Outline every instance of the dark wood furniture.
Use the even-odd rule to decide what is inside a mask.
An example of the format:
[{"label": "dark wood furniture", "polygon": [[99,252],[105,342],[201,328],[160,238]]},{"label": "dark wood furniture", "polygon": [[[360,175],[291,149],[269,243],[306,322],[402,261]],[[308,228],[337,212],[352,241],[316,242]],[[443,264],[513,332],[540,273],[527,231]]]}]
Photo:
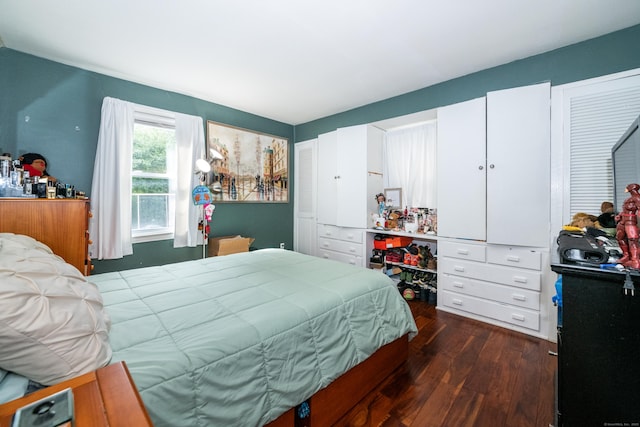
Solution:
[{"label": "dark wood furniture", "polygon": [[323,389],[314,394],[308,401],[310,409],[309,417],[302,419],[297,418],[296,408],[291,409],[277,419],[267,425],[267,427],[283,427],[287,426],[306,427],[317,427],[334,425],[340,418],[349,412],[356,404],[407,360],[408,354],[408,338],[406,335],[382,347],[367,359],[347,372]]},{"label": "dark wood furniture", "polygon": [[30,236],[50,247],[52,251],[77,268],[83,275],[89,275],[92,268],[88,247],[90,243],[88,230],[90,213],[90,201],[85,199],[38,199],[0,198],[0,232],[8,232]]},{"label": "dark wood furniture", "polygon": [[0,427],[9,427],[14,413],[21,407],[67,388],[72,388],[74,401],[75,427],[144,427],[153,425],[124,362],[119,362],[35,392],[22,398],[0,405]]},{"label": "dark wood furniture", "polygon": [[552,265],[552,270],[562,275],[562,310],[561,325],[558,329],[557,427],[640,425],[640,407],[637,403],[640,399],[640,365],[637,360],[640,347],[640,276],[636,270],[629,275],[635,289],[632,295],[631,289],[625,293],[623,286],[627,277],[624,272],[608,271],[587,267],[560,265]]}]

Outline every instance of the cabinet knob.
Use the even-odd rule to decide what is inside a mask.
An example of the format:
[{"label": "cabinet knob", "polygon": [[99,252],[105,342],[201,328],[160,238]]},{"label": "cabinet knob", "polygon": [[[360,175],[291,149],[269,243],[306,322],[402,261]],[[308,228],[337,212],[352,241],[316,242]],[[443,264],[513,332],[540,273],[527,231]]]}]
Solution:
[{"label": "cabinet knob", "polygon": [[485,167],[481,165],[477,168],[480,170],[483,170],[484,168]]},{"label": "cabinet knob", "polygon": [[334,179],[340,179],[340,176],[334,176]]},{"label": "cabinet knob", "polygon": [[489,168],[492,169],[496,168],[495,167],[494,164],[490,164]]}]

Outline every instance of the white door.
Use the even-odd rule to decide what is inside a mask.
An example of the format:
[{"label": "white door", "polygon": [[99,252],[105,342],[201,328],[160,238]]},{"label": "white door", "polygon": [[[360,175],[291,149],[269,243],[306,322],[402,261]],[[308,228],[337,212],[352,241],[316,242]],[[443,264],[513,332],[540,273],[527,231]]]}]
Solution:
[{"label": "white door", "polygon": [[317,217],[318,223],[336,225],[337,221],[337,213],[336,209],[337,199],[337,182],[338,178],[337,163],[337,132],[333,131],[318,136],[317,151],[318,155],[317,168]]},{"label": "white door", "polygon": [[438,235],[445,237],[486,240],[486,114],[485,97],[439,108],[437,114],[438,139],[437,144],[437,191]]},{"label": "white door", "polygon": [[337,216],[337,225],[345,227],[365,228],[367,223],[366,209],[367,201],[367,125],[362,125],[337,129],[337,171],[336,188],[337,196],[335,209]]},{"label": "white door", "polygon": [[491,243],[541,247],[549,247],[550,216],[550,82],[529,86],[487,93],[487,242]]},{"label": "white door", "polygon": [[317,139],[307,141],[298,143],[294,145],[295,158],[294,199],[294,250],[303,253],[311,255],[316,255],[317,242],[316,207],[317,196],[316,192],[317,184]]}]

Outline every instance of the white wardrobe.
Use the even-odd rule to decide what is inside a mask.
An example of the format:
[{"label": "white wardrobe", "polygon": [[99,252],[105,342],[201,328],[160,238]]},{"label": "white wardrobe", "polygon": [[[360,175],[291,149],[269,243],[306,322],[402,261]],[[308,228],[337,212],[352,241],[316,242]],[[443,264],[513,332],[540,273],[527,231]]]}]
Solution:
[{"label": "white wardrobe", "polygon": [[[484,97],[438,109],[437,176],[438,210],[438,309],[472,318],[548,339],[555,338],[555,312],[551,305],[554,277],[549,268],[550,220],[550,83],[490,92]],[[296,208],[296,245],[314,255],[364,266],[370,254],[366,254],[365,229],[370,226],[370,213],[377,211],[374,195],[382,190],[382,143],[385,132],[369,124],[340,129],[321,135],[315,140],[296,144],[296,153],[317,148],[317,184],[308,191],[316,190],[316,220]],[[314,172],[306,156],[296,155],[296,194],[302,190],[299,182],[313,182],[298,175]]]},{"label": "white wardrobe", "polygon": [[[369,213],[376,211],[375,194],[383,191],[382,176],[382,144],[384,131],[370,125],[360,125],[350,127],[340,128],[334,131],[319,135],[317,139],[295,144],[296,156],[296,196],[299,193],[308,202],[294,205],[295,249],[301,252],[360,266],[365,266],[365,236],[364,231],[369,225],[370,218]],[[309,194],[315,202],[315,217],[307,207],[314,208],[309,200]],[[314,233],[311,230],[311,223],[315,225]],[[299,180],[303,183],[304,187],[298,185]],[[316,178],[309,177],[316,173]],[[315,159],[308,158],[315,155]]]},{"label": "white wardrobe", "polygon": [[549,269],[550,221],[550,83],[544,83],[489,93],[484,97],[438,109],[438,308],[444,310],[545,338],[551,337],[555,318],[551,308],[553,277]]}]

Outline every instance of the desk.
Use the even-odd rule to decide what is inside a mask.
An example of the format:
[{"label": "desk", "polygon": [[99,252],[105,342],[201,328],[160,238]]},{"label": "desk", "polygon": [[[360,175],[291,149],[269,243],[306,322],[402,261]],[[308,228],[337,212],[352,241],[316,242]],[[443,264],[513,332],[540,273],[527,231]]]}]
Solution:
[{"label": "desk", "polygon": [[75,427],[144,427],[153,425],[124,362],[119,362],[35,392],[19,399],[0,405],[0,427],[9,427],[14,413],[23,406],[70,387],[73,391],[75,420]]}]

